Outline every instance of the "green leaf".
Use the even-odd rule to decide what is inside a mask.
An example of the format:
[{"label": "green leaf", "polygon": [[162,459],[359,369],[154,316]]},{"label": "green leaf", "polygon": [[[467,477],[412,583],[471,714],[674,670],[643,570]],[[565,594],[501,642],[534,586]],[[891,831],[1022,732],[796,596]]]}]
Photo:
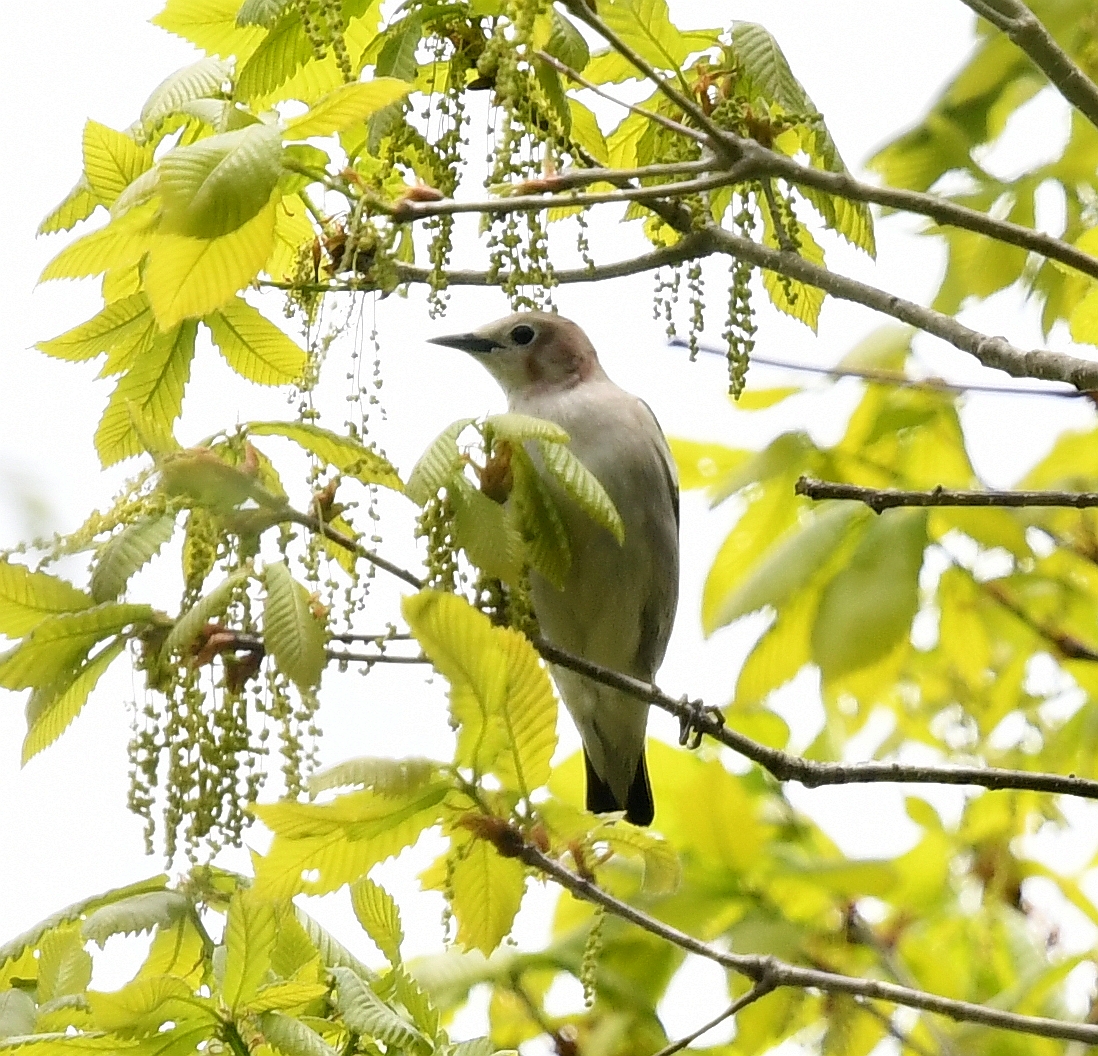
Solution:
[{"label": "green leaf", "polygon": [[20,638],[48,616],[88,609],[93,603],[93,599],[64,580],[41,572],[33,572],[21,565],[0,559],[0,633],[11,638]]},{"label": "green leaf", "polygon": [[21,761],[23,766],[35,755],[58,739],[80,712],[101,676],[126,646],[126,638],[119,637],[77,669],[72,676],[33,694],[27,708],[28,730],[23,743]]},{"label": "green leaf", "polygon": [[171,976],[156,977],[139,977],[116,991],[109,993],[89,993],[88,1000],[94,1022],[98,1029],[109,1031],[124,1038],[139,1038],[159,1034],[166,1023],[178,1020],[186,1022],[203,1021],[211,1027],[217,1022],[213,1003],[194,994],[193,989],[184,979]]},{"label": "green leaf", "polygon": [[851,530],[864,523],[868,513],[849,504],[837,504],[824,509],[801,527],[795,527],[772,544],[734,587],[713,604],[711,619],[707,625],[714,628],[726,625],[742,616],[768,606],[777,608],[805,585]]},{"label": "green leaf", "polygon": [[263,633],[266,646],[281,671],[302,689],[307,690],[317,686],[326,661],[325,650],[327,638],[325,624],[312,612],[309,591],[294,579],[285,562],[266,565],[264,578],[267,590],[263,615]]},{"label": "green leaf", "polygon": [[37,1014],[36,1006],[30,995],[19,989],[0,990],[0,1044],[9,1038],[34,1034]]},{"label": "green leaf", "polygon": [[734,399],[734,404],[738,410],[752,411],[766,409],[804,391],[800,386],[786,386],[766,389],[755,389],[744,391]]},{"label": "green leaf", "polygon": [[648,62],[663,70],[678,70],[691,52],[705,49],[716,43],[716,31],[697,30],[684,33],[671,21],[666,0],[603,0],[598,6],[598,13],[606,25]]},{"label": "green leaf", "polygon": [[357,1034],[382,1042],[389,1048],[425,1053],[431,1050],[430,1042],[415,1027],[382,1001],[357,975],[345,968],[337,968],[332,971],[337,985],[336,1005],[346,1026]]},{"label": "green leaf", "polygon": [[245,426],[250,435],[269,435],[285,437],[325,462],[336,467],[342,474],[358,480],[365,484],[376,484],[398,491],[405,490],[396,470],[383,456],[350,437],[338,434],[309,423],[285,422],[252,422]]},{"label": "green leaf", "polygon": [[112,393],[95,434],[95,446],[104,467],[126,458],[141,454],[147,449],[145,441],[151,441],[162,451],[174,446],[172,428],[181,411],[183,398],[195,349],[197,323],[187,320],[158,337],[121,378]]},{"label": "green leaf", "polygon": [[735,22],[732,31],[733,51],[742,64],[744,74],[749,77],[754,87],[765,95],[767,99],[779,103],[786,111],[797,114],[814,112],[815,108],[804,89],[794,75],[775,38],[761,25],[748,22]]},{"label": "green leaf", "polygon": [[620,544],[624,542],[625,534],[624,525],[613,503],[600,482],[580,461],[568,447],[560,443],[539,441],[539,447],[545,467],[574,501],[595,521],[610,532]]},{"label": "green leaf", "polygon": [[299,68],[314,56],[298,10],[294,9],[284,13],[271,28],[248,61],[240,66],[236,84],[236,95],[245,101],[269,95],[286,82]]},{"label": "green leaf", "polygon": [[307,364],[307,354],[279,328],[241,298],[237,297],[201,320],[210,328],[213,340],[229,365],[234,371],[247,379],[262,385],[294,384],[301,379]]},{"label": "green leaf", "polygon": [[439,764],[433,760],[422,758],[393,759],[382,757],[361,757],[343,762],[311,776],[307,784],[311,798],[328,789],[355,786],[367,787],[384,794],[402,795],[418,788],[435,779],[439,773]]},{"label": "green leaf", "polygon": [[103,906],[89,914],[82,927],[83,937],[103,948],[108,938],[118,934],[138,934],[151,931],[156,928],[168,929],[185,917],[192,907],[189,898],[175,891],[167,890],[158,890],[138,893]]},{"label": "green leaf", "polygon": [[232,67],[230,63],[213,56],[209,56],[178,70],[165,79],[150,95],[141,110],[140,119],[144,125],[149,126],[180,110],[190,101],[214,98],[222,94],[223,86],[231,81]]},{"label": "green leaf", "polygon": [[485,418],[482,428],[484,435],[518,444],[531,440],[542,440],[558,444],[566,444],[570,437],[558,424],[547,420],[513,412],[503,414],[492,415]]},{"label": "green leaf", "polygon": [[705,487],[711,487],[730,472],[740,467],[752,457],[753,452],[729,448],[720,444],[687,440],[669,436],[668,442],[678,470],[680,490],[690,490]]},{"label": "green leaf", "polygon": [[122,344],[131,345],[144,335],[153,321],[147,298],[142,291],[111,303],[90,320],[52,339],[35,343],[37,349],[55,358],[72,362],[86,361],[103,352],[109,353]]},{"label": "green leaf", "polygon": [[513,484],[510,500],[522,537],[526,556],[531,566],[560,590],[573,560],[568,532],[553,496],[524,447],[517,446],[512,450],[511,461]]},{"label": "green leaf", "polygon": [[660,895],[672,893],[678,886],[683,872],[679,857],[674,848],[668,841],[646,830],[627,823],[618,822],[598,826],[592,833],[592,839],[606,842],[615,853],[641,858],[644,864],[644,889],[651,894]]},{"label": "green leaf", "polygon": [[307,1024],[296,1018],[272,1011],[263,1013],[257,1017],[259,1028],[268,1045],[283,1056],[338,1056],[337,1050],[328,1044],[323,1037]]},{"label": "green leaf", "polygon": [[304,804],[285,802],[252,807],[253,811],[276,835],[269,852],[257,865],[256,893],[274,898],[289,897],[299,891],[321,895],[360,878],[375,865],[417,841],[422,832],[440,821],[443,797],[454,787],[449,779],[439,779],[403,794],[385,794],[370,790],[348,793],[327,804]]},{"label": "green leaf", "polygon": [[242,586],[253,574],[251,568],[245,567],[234,572],[177,619],[161,648],[161,657],[166,659],[174,653],[182,654],[198,636],[205,624],[226,611],[236,590]]},{"label": "green leaf", "polygon": [[278,206],[278,190],[258,213],[236,230],[217,238],[204,239],[171,233],[158,233],[148,242],[149,256],[144,275],[145,286],[157,321],[162,329],[170,329],[185,319],[201,317],[229,302],[237,292],[253,280],[269,259],[275,247],[275,218]]},{"label": "green leaf", "polygon": [[46,933],[40,941],[37,986],[37,997],[40,1005],[63,997],[83,993],[90,983],[92,970],[91,956],[83,949],[83,940],[77,927],[69,926]]},{"label": "green leaf", "polygon": [[169,233],[210,240],[236,231],[263,210],[271,197],[281,172],[281,139],[276,129],[260,123],[235,131],[212,136],[172,150],[160,160],[158,186],[163,203],[162,230]]},{"label": "green leaf", "polygon": [[150,168],[153,162],[153,152],[151,146],[139,146],[131,136],[114,130],[90,119],[85,125],[83,136],[84,173],[91,189],[102,204],[110,206],[118,197],[137,177]]},{"label": "green leaf", "polygon": [[245,62],[265,35],[262,27],[238,27],[236,19],[241,0],[168,0],[162,11],[151,19],[152,23],[192,43],[206,52],[224,57],[236,55],[238,65]]},{"label": "green leaf", "polygon": [[230,903],[227,916],[224,941],[226,952],[221,996],[232,1011],[247,1006],[267,976],[276,939],[276,917],[273,903],[261,900],[252,891],[242,890],[235,894]]},{"label": "green leaf", "polygon": [[352,905],[356,918],[378,948],[392,965],[399,965],[401,961],[400,946],[404,937],[401,925],[399,909],[389,892],[365,875],[350,887]]},{"label": "green leaf", "polygon": [[87,181],[83,173],[75,186],[66,196],[41,222],[36,233],[40,235],[71,229],[77,223],[89,217],[101,203]]},{"label": "green leaf", "polygon": [[148,202],[109,222],[105,227],[78,238],[58,254],[45,268],[39,278],[39,282],[94,276],[110,269],[123,269],[138,263],[150,248],[159,203]]},{"label": "green leaf", "polygon": [[286,123],[284,134],[287,139],[297,140],[330,135],[350,129],[387,106],[404,98],[411,90],[412,86],[404,80],[391,77],[379,77],[369,81],[343,85],[323,97],[306,113]]},{"label": "green leaf", "polygon": [[474,419],[468,418],[451,423],[429,446],[413,468],[405,488],[407,496],[421,507],[436,495],[439,489],[448,483],[463,466],[462,457],[457,445],[457,438],[463,430],[473,423]]},{"label": "green leaf", "polygon": [[918,577],[927,543],[925,510],[895,510],[887,511],[867,527],[849,563],[824,588],[812,633],[812,654],[826,679],[835,678],[881,659],[908,634],[918,606]]},{"label": "green leaf", "polygon": [[502,580],[512,586],[517,586],[521,574],[524,548],[521,535],[509,508],[495,501],[473,486],[462,476],[455,476],[447,486],[447,492],[454,511],[453,530],[455,543],[465,551],[470,561],[488,575]]},{"label": "green leaf", "polygon": [[594,113],[586,106],[569,96],[568,103],[571,114],[570,129],[570,138],[599,164],[605,166],[609,165],[610,159],[606,141]]},{"label": "green leaf", "polygon": [[107,541],[98,551],[90,582],[92,596],[96,602],[115,600],[122,593],[131,577],[159,552],[160,548],[173,536],[176,525],[176,514],[169,513],[140,520],[126,526]]},{"label": "green leaf", "polygon": [[[802,322],[815,332],[826,293],[818,287],[763,269],[763,284],[771,301],[778,310]],[[798,255],[811,263],[822,267],[824,263],[824,253],[807,227],[798,220],[794,220],[795,230],[791,233],[795,238]],[[783,249],[782,240],[777,234],[770,210],[768,206],[762,209],[764,223],[763,242],[772,248]]]},{"label": "green leaf", "polygon": [[519,860],[500,856],[491,842],[474,838],[457,853],[450,872],[452,909],[458,922],[457,943],[467,949],[477,949],[487,956],[493,952],[510,930],[521,903],[525,886],[525,869]]},{"label": "green leaf", "polygon": [[551,25],[549,39],[544,51],[578,73],[582,73],[590,60],[590,50],[582,34],[574,24],[554,7],[551,11]]}]

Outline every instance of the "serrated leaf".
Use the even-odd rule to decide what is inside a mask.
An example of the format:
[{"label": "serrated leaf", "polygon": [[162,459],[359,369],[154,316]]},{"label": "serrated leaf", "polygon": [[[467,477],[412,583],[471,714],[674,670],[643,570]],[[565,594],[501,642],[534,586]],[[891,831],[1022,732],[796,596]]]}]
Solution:
[{"label": "serrated leaf", "polygon": [[159,451],[169,450],[175,443],[172,432],[174,423],[179,416],[194,354],[197,325],[194,321],[186,321],[159,336],[136,360],[114,389],[96,431],[95,446],[104,468],[126,458],[144,453],[151,442]]},{"label": "serrated leaf", "polygon": [[311,776],[308,781],[309,795],[313,797],[328,789],[355,786],[370,788],[382,794],[402,795],[422,786],[438,776],[440,765],[433,760],[422,758],[393,759],[382,757],[363,757],[343,762]]},{"label": "serrated leaf", "polygon": [[78,238],[53,258],[40,275],[39,282],[61,279],[82,278],[100,274],[110,269],[126,268],[140,261],[152,244],[158,206],[157,202],[148,202],[131,210],[100,229]]},{"label": "serrated leaf", "polygon": [[381,455],[349,437],[338,434],[309,423],[289,422],[251,422],[245,427],[251,435],[271,435],[285,437],[328,464],[333,465],[344,475],[352,477],[366,484],[376,484],[402,492],[404,487],[394,467]]},{"label": "serrated leaf", "polygon": [[554,7],[551,12],[551,24],[549,36],[545,51],[578,73],[582,73],[590,59],[590,50],[582,34],[574,24]]},{"label": "serrated leaf", "polygon": [[151,239],[145,275],[145,285],[155,316],[162,329],[169,329],[185,319],[203,316],[229,302],[235,294],[253,280],[270,256],[274,246],[274,229],[278,194],[277,189],[266,205],[242,226],[218,238],[203,239],[170,233],[158,233]]},{"label": "serrated leaf", "polygon": [[236,21],[238,26],[258,25],[269,29],[293,0],[244,0],[237,15]]},{"label": "serrated leaf", "polygon": [[182,653],[198,636],[205,624],[226,611],[234,593],[252,574],[251,568],[244,568],[236,571],[196,603],[176,620],[161,649],[161,657],[166,659],[174,653]]},{"label": "serrated leaf", "polygon": [[252,891],[243,890],[236,893],[231,900],[227,916],[224,940],[226,950],[224,974],[221,989],[223,999],[233,1012],[248,1005],[267,975],[276,938],[276,917],[273,903],[259,899]]},{"label": "serrated leaf", "polygon": [[259,1028],[268,1045],[283,1056],[338,1056],[337,1051],[325,1042],[321,1035],[299,1019],[276,1012],[267,1012],[260,1015],[257,1020]]},{"label": "serrated leaf", "polygon": [[138,145],[132,136],[114,130],[90,119],[83,130],[83,155],[85,176],[93,192],[102,204],[110,206],[137,177],[150,168],[153,162],[152,147]]},{"label": "serrated leaf", "polygon": [[524,448],[516,447],[512,450],[511,463],[513,486],[510,499],[523,540],[525,553],[531,567],[543,576],[558,589],[562,588],[572,561],[571,544],[566,526],[552,494]]},{"label": "serrated leaf", "polygon": [[153,319],[146,296],[142,293],[136,293],[108,304],[92,319],[52,339],[35,343],[35,348],[57,359],[73,362],[85,361],[103,352],[108,352],[144,333]]},{"label": "serrated leaf", "polygon": [[812,632],[812,653],[825,679],[837,677],[881,659],[908,634],[919,603],[918,578],[927,541],[925,510],[897,510],[887,511],[868,526],[850,560],[824,588]]},{"label": "serrated leaf", "polygon": [[241,298],[237,297],[217,311],[203,318],[203,322],[209,327],[213,340],[229,365],[235,372],[256,383],[266,385],[292,384],[300,380],[307,364],[307,354],[279,328]]},{"label": "serrated leaf", "polygon": [[66,196],[40,223],[36,233],[40,235],[71,229],[77,223],[89,217],[101,203],[82,174],[75,186]]},{"label": "serrated leaf", "polygon": [[96,1027],[124,1038],[139,1038],[158,1034],[166,1023],[177,1021],[203,1021],[211,1028],[217,1021],[215,1006],[209,1000],[195,995],[191,986],[182,979],[170,976],[155,977],[139,977],[120,989],[110,993],[88,993],[88,1000]]},{"label": "serrated leaf", "polygon": [[593,111],[569,96],[568,103],[571,116],[569,136],[571,140],[585,151],[598,164],[605,166],[610,164],[609,152],[606,141]]},{"label": "serrated leaf", "polygon": [[284,13],[268,31],[248,61],[239,67],[236,88],[238,98],[249,100],[267,96],[284,84],[304,64],[313,57],[313,51],[301,20],[300,13],[295,9]]},{"label": "serrated leaf", "polygon": [[75,666],[96,642],[120,633],[129,627],[148,624],[155,618],[154,610],[148,605],[105,603],[75,612],[66,612],[41,619],[19,646],[0,656],[0,686],[13,690],[49,686]]},{"label": "serrated leaf", "polygon": [[296,140],[328,135],[348,130],[387,106],[400,100],[411,91],[411,85],[401,79],[390,77],[377,77],[370,81],[343,85],[323,97],[306,113],[288,122],[284,130],[285,139]]},{"label": "serrated leaf", "polygon": [[138,934],[151,931],[155,928],[170,928],[185,916],[191,909],[191,903],[186,896],[172,890],[158,890],[138,893],[103,906],[89,914],[82,927],[83,937],[103,948],[108,938],[117,934]]},{"label": "serrated leaf", "polygon": [[559,444],[567,443],[569,439],[567,432],[555,423],[547,420],[513,412],[503,413],[486,417],[482,427],[485,434],[520,445],[528,440],[541,440]]},{"label": "serrated leaf", "polygon": [[93,603],[92,598],[66,581],[42,572],[34,572],[21,565],[0,559],[0,634],[13,638],[21,637],[48,616],[90,608]]},{"label": "serrated leaf", "polygon": [[338,966],[347,968],[364,980],[368,982],[376,978],[376,974],[353,955],[326,930],[307,914],[291,904],[295,918],[309,940],[319,953],[323,965],[331,969]]},{"label": "serrated leaf", "polygon": [[328,804],[300,804],[288,802],[253,807],[255,814],[276,834],[268,855],[258,862],[256,890],[273,898],[288,897],[301,890],[313,894],[325,893],[358,879],[378,863],[416,842],[423,831],[439,822],[443,799],[453,784],[442,778],[402,795],[384,795],[371,790],[349,793]]},{"label": "serrated leaf", "polygon": [[344,968],[337,968],[333,970],[337,986],[336,1006],[348,1028],[357,1033],[384,1043],[388,1047],[427,1053],[431,1048],[430,1042],[411,1024],[386,1004],[355,974]]},{"label": "serrated leaf", "polygon": [[[820,311],[826,296],[825,291],[815,286],[763,269],[763,284],[772,303],[780,311],[802,322],[816,332]],[[823,250],[805,225],[794,219],[797,254],[811,263],[822,267],[825,263]],[[764,222],[763,243],[778,250],[783,248],[768,207],[762,209]]]},{"label": "serrated leaf", "polygon": [[451,905],[458,923],[457,942],[466,949],[478,949],[487,956],[493,952],[510,930],[521,903],[525,885],[525,869],[518,859],[501,857],[491,843],[481,839],[474,839],[464,846],[452,864],[451,875],[452,892]]},{"label": "serrated leaf", "polygon": [[238,65],[245,62],[265,35],[262,28],[253,26],[239,27],[236,20],[241,0],[168,0],[163,9],[151,19],[152,23],[194,44],[204,51],[224,57],[236,55]]},{"label": "serrated leaf", "polygon": [[678,70],[691,52],[707,48],[716,42],[717,31],[695,30],[683,33],[671,20],[666,0],[603,0],[598,7],[598,14],[605,23],[643,58],[661,69]]},{"label": "serrated leaf", "polygon": [[592,834],[593,840],[604,841],[618,854],[640,857],[644,864],[644,889],[655,895],[669,894],[677,888],[682,875],[682,869],[678,854],[670,843],[646,830],[630,824],[621,822],[610,825],[600,825]]},{"label": "serrated leaf", "polygon": [[281,173],[281,139],[276,129],[261,123],[213,136],[171,150],[158,163],[158,189],[163,203],[162,232],[202,239],[214,239],[238,230],[267,206]]},{"label": "serrated leaf", "polygon": [[463,430],[473,423],[474,419],[468,418],[453,422],[434,440],[417,462],[409,476],[405,491],[409,498],[421,507],[435,496],[440,488],[447,484],[463,465],[462,457],[457,445],[457,438]]},{"label": "serrated leaf", "polygon": [[761,25],[748,22],[736,22],[732,29],[733,51],[743,66],[744,73],[750,78],[756,88],[768,98],[780,104],[786,111],[794,113],[813,112],[814,108],[806,92],[794,75],[775,38]]},{"label": "serrated leaf", "polygon": [[399,910],[390,893],[365,875],[350,887],[352,908],[358,921],[381,952],[393,966],[401,963],[400,946],[404,938]]},{"label": "serrated leaf", "polygon": [[582,463],[569,448],[562,444],[539,441],[539,447],[545,467],[560,484],[567,494],[595,521],[610,532],[620,544],[624,542],[625,536],[624,524],[613,503],[600,482]]},{"label": "serrated leaf", "polygon": [[28,730],[23,743],[21,761],[24,766],[33,756],[56,741],[78,715],[101,676],[125,647],[126,639],[120,637],[82,664],[71,677],[41,690],[36,690],[27,706]]},{"label": "serrated leaf", "polygon": [[325,625],[312,611],[309,591],[294,579],[285,562],[266,565],[264,572],[266,591],[263,614],[263,629],[265,645],[281,671],[302,689],[311,689],[317,685],[326,661],[325,650],[327,638]]},{"label": "serrated leaf", "polygon": [[509,507],[495,501],[473,486],[461,476],[455,476],[447,487],[448,495],[454,512],[453,521],[454,543],[465,551],[470,561],[490,577],[497,578],[512,586],[517,586],[521,575],[524,548],[521,535]]},{"label": "serrated leaf", "polygon": [[30,995],[19,989],[0,990],[0,1044],[9,1037],[34,1034],[37,1013],[36,1005]]},{"label": "serrated leaf", "polygon": [[[872,258],[876,257],[875,233],[872,213],[866,203],[852,201],[837,195],[832,195],[813,187],[797,184],[796,190],[814,209],[829,229],[836,231],[851,244],[863,250]],[[843,165],[836,171],[846,171]]]},{"label": "serrated leaf", "polygon": [[92,596],[96,602],[115,600],[122,592],[131,577],[158,553],[160,549],[174,534],[177,515],[170,513],[137,521],[125,527],[109,539],[100,549],[96,557],[90,584]]},{"label": "serrated leaf", "polygon": [[207,56],[197,62],[177,70],[157,86],[150,95],[141,110],[140,119],[143,124],[151,125],[180,110],[190,101],[210,98],[221,94],[224,85],[231,80],[232,64],[214,56]]},{"label": "serrated leaf", "polygon": [[[329,988],[326,983],[311,983],[299,981],[284,981],[261,986],[254,996],[247,1003],[249,1013],[253,1014],[274,1011],[288,1011],[302,1008],[326,996]],[[319,965],[319,957],[314,960],[314,965]]]},{"label": "serrated leaf", "polygon": [[66,996],[80,994],[85,991],[91,980],[92,964],[91,957],[83,947],[83,940],[77,927],[70,925],[48,932],[40,941],[37,986],[37,998],[40,1005]]}]

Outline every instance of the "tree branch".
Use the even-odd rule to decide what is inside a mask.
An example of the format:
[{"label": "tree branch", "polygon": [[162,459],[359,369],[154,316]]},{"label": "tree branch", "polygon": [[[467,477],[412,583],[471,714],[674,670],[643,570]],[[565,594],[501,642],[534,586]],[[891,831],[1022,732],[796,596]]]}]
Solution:
[{"label": "tree branch", "polygon": [[830,993],[843,993],[905,1006],[945,1016],[954,1020],[1039,1036],[1098,1043],[1098,1025],[1068,1022],[1007,1012],[973,1003],[951,999],[909,987],[793,965],[768,956],[736,954],[718,949],[649,915],[614,897],[594,883],[574,873],[524,840],[516,851],[510,842],[507,849],[529,866],[549,876],[576,896],[597,905],[688,952],[697,954],[751,979],[759,987],[770,989],[778,987],[813,988]]},{"label": "tree branch", "polygon": [[965,5],[1003,31],[1014,44],[1020,48],[1043,73],[1064,98],[1094,125],[1098,128],[1098,87],[1059,45],[1029,7],[1020,0],[961,0]]},{"label": "tree branch", "polygon": [[771,991],[774,987],[763,981],[755,985],[720,1014],[690,1034],[668,1045],[656,1052],[653,1056],[672,1056],[688,1046],[700,1037],[760,998]]},{"label": "tree branch", "polygon": [[795,484],[795,493],[816,500],[830,499],[860,501],[878,513],[895,507],[981,507],[985,508],[1064,507],[1080,509],[1098,507],[1098,493],[1092,492],[979,490],[946,489],[942,485],[927,491],[892,489],[880,489],[801,476]]}]

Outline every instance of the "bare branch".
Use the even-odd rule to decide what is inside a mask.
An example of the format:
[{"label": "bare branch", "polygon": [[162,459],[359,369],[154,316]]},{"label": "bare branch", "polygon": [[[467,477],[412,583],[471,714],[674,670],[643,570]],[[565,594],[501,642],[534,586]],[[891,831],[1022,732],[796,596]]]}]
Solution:
[{"label": "bare branch", "polygon": [[[1074,389],[1054,389],[954,383],[933,377],[916,379],[898,371],[878,370],[870,368],[826,367],[778,359],[752,353],[750,358],[753,363],[794,371],[815,374],[833,378],[853,377],[875,383],[916,390],[955,393],[959,395],[975,392],[1020,396],[1033,396],[1075,399],[1088,398],[1091,394]],[[696,346],[699,351],[724,357],[728,354],[726,349],[699,341]],[[690,341],[675,335],[668,340],[668,344],[674,347],[690,348]]]},{"label": "bare branch", "polygon": [[419,665],[430,664],[430,660],[422,656],[408,656],[385,653],[357,653],[344,650],[328,649],[325,654],[328,660],[342,663],[391,664]]},{"label": "bare branch", "polygon": [[901,507],[1045,507],[1092,508],[1098,506],[1098,492],[975,490],[947,489],[941,486],[928,490],[880,489],[801,476],[795,484],[795,493],[817,500],[831,499],[860,501],[878,513],[890,508]]},{"label": "bare branch", "polygon": [[672,1056],[688,1046],[700,1037],[760,998],[773,989],[773,985],[768,985],[764,980],[754,986],[745,994],[731,1004],[728,1008],[692,1033],[660,1049],[654,1056]]},{"label": "bare branch", "polygon": [[1068,1022],[1007,1012],[973,1003],[951,999],[909,987],[789,964],[767,956],[737,954],[718,949],[649,915],[614,897],[594,883],[574,873],[530,844],[523,842],[516,853],[511,843],[507,848],[528,865],[551,877],[574,895],[597,905],[688,952],[700,955],[753,980],[757,986],[772,989],[778,987],[814,988],[829,993],[843,993],[924,1010],[958,1021],[1040,1036],[1098,1043],[1098,1025]]},{"label": "bare branch", "polygon": [[1003,31],[1015,45],[1019,47],[1046,76],[1050,82],[1068,102],[1089,120],[1092,125],[1098,127],[1098,87],[1059,45],[1029,7],[1020,0],[961,0],[968,7]]},{"label": "bare branch", "polygon": [[419,577],[382,557],[374,551],[362,546],[354,540],[344,535],[326,523],[311,515],[287,508],[287,518],[315,532],[322,534],[337,545],[363,559],[378,568],[392,575],[418,590],[423,589],[426,584]]}]

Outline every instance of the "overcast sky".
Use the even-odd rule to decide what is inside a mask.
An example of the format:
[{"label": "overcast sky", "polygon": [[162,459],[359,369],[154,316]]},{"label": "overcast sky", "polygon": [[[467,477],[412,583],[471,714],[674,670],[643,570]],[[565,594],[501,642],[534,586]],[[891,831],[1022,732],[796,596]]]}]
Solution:
[{"label": "overcast sky", "polygon": [[[92,507],[105,504],[134,463],[101,473],[90,441],[111,385],[95,379],[97,364],[61,364],[32,351],[32,344],[86,320],[100,308],[96,281],[35,284],[36,276],[70,236],[35,239],[35,227],[79,176],[81,130],[88,117],[121,130],[133,121],[147,95],[165,76],[196,58],[190,46],[145,22],[161,5],[150,0],[67,1],[44,12],[24,6],[8,12],[0,45],[7,149],[0,198],[8,249],[0,261],[7,295],[3,413],[0,422],[0,548],[39,533],[74,529]],[[124,701],[144,692],[120,664],[58,744],[21,771],[22,699],[5,694],[0,724],[0,941],[79,897],[157,872],[163,863],[144,857],[139,823],[125,811],[127,714]],[[972,15],[956,0],[849,0],[810,5],[794,0],[742,0],[736,3],[671,0],[672,12],[682,26],[719,26],[731,7],[740,19],[762,22],[775,34],[853,168],[920,114],[972,45]],[[652,321],[650,276],[595,290],[580,286],[558,291],[557,305],[589,332],[611,377],[652,404],[667,433],[757,448],[782,428],[805,427],[826,443],[837,438],[859,389],[840,385],[827,398],[803,397],[763,415],[734,411],[725,398],[724,363],[714,358],[689,365],[682,350],[665,348],[662,323]],[[469,328],[508,312],[501,293],[456,291],[447,320],[429,320],[421,292],[364,309],[380,330],[386,419],[376,436],[403,472],[438,431],[455,418],[501,409],[503,401],[490,379],[462,355],[425,344],[426,337]],[[439,685],[411,693],[405,680],[377,670],[366,682],[328,677],[324,692],[325,763],[358,754],[429,754],[447,738]],[[739,626],[702,641],[697,610],[705,572],[734,515],[732,505],[710,514],[695,495],[684,502],[683,590],[676,633],[659,681],[669,691],[726,702],[751,631]],[[964,414],[978,468],[989,484],[1008,484],[1044,452],[1059,429],[1090,424],[1092,413],[1077,403],[973,398]],[[185,444],[240,420],[293,416],[284,395],[241,382],[207,348],[196,360],[178,435]],[[827,243],[830,265],[914,300],[927,300],[941,274],[942,256],[933,242],[912,237],[913,222],[892,218],[879,224],[876,264],[832,240]],[[858,793],[847,790],[793,791],[797,801],[811,808],[850,854],[892,854],[906,849],[918,832],[899,815],[900,793],[877,787],[874,814],[860,813],[858,830],[842,824]],[[829,364],[884,320],[863,309],[828,301],[818,335],[764,310],[757,345],[767,355]],[[1045,145],[1062,143],[1067,125],[1062,105],[1041,96],[1012,124],[990,163],[1006,170],[1028,164]],[[437,949],[439,904],[413,890],[407,880],[432,857],[427,850],[387,868],[404,906],[411,953]],[[966,321],[1024,346],[1042,343],[1035,320],[1010,292],[966,314]],[[990,374],[962,354],[924,337],[916,347],[946,377],[965,380]],[[609,261],[643,249],[634,226],[592,225],[596,258]],[[814,708],[811,681],[786,702],[801,742],[811,737]],[[720,340],[724,265],[711,267],[709,337]],[[345,391],[336,345],[326,406],[339,428]],[[170,608],[149,577],[135,582],[134,594]],[[749,384],[789,383],[789,376],[755,369]],[[649,725],[656,735],[673,741],[674,723],[660,714]],[[561,744],[574,750],[578,739],[564,717]],[[518,934],[536,940],[541,925],[526,920]],[[334,923],[346,918],[338,906],[318,910]],[[391,550],[407,564],[415,556],[394,541]],[[670,1014],[671,1029],[693,1025]],[[255,302],[278,311],[272,297]],[[397,599],[388,585],[379,597]]]}]

